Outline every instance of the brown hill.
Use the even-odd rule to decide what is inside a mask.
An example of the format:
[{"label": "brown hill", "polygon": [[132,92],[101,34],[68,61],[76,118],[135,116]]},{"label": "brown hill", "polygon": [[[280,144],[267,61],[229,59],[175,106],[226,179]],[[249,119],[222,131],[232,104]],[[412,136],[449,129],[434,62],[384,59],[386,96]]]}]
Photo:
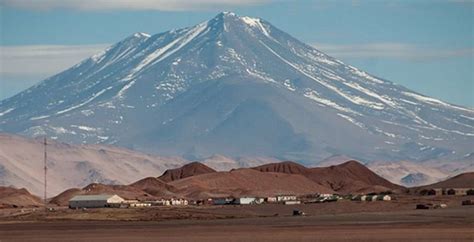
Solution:
[{"label": "brown hill", "polygon": [[411,190],[415,191],[418,191],[423,189],[444,188],[474,188],[474,172],[466,172],[468,173],[463,173],[443,181],[428,185],[414,188]]},{"label": "brown hill", "polygon": [[309,169],[300,164],[290,161],[283,161],[285,162],[276,163],[272,163],[259,166],[252,168],[253,169],[263,172],[274,172],[292,174],[305,174],[309,172]]},{"label": "brown hill", "polygon": [[378,175],[357,161],[352,160],[335,166],[325,167],[311,168],[310,178],[315,181],[327,186],[340,193],[358,193],[381,192],[391,190],[402,190],[406,188],[392,183]]},{"label": "brown hill", "polygon": [[338,165],[326,167],[307,168],[299,164],[291,162],[274,163],[252,168],[264,172],[276,172],[294,174],[300,174],[321,185],[342,194],[354,193],[360,193],[381,192],[391,190],[402,190],[404,187],[394,184],[379,176],[363,165],[356,161],[352,160]]},{"label": "brown hill", "polygon": [[59,206],[63,205],[62,206],[68,205],[68,201],[73,197],[76,195],[80,195],[85,193],[79,188],[71,188],[64,191],[51,199],[49,203],[52,204],[54,204]]},{"label": "brown hill", "polygon": [[42,201],[40,198],[29,193],[25,188],[19,189],[11,187],[6,187],[0,186],[0,208],[26,207],[38,207],[43,205]]},{"label": "brown hill", "polygon": [[293,194],[298,195],[303,194],[326,193],[332,193],[332,190],[317,184],[304,176],[296,174],[288,174],[272,172],[262,172],[252,169],[239,169],[226,172],[217,172],[188,177],[183,179],[173,181],[169,183],[181,190],[186,197],[195,199],[202,198],[228,196],[272,196],[280,194]]},{"label": "brown hill", "polygon": [[161,180],[165,182],[170,182],[176,180],[182,179],[188,177],[198,175],[210,173],[214,173],[217,172],[213,169],[205,165],[198,162],[193,162],[188,164],[187,164],[179,168],[171,169],[165,171],[159,178]]},{"label": "brown hill", "polygon": [[134,187],[154,196],[161,197],[170,197],[175,196],[177,192],[177,188],[164,182],[158,178],[152,177],[148,177],[143,179],[129,185],[130,187]]}]

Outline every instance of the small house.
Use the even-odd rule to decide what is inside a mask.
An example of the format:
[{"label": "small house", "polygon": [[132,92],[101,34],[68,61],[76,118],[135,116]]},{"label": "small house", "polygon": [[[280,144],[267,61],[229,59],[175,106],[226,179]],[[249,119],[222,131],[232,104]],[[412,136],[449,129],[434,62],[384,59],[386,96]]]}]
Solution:
[{"label": "small house", "polygon": [[327,197],[327,198],[335,196],[332,194],[319,194],[318,197]]},{"label": "small house", "polygon": [[152,204],[147,202],[139,202],[135,203],[131,203],[130,202],[129,207],[134,207],[138,208],[143,207],[151,207]]},{"label": "small house", "polygon": [[294,195],[279,195],[275,198],[277,198],[277,202],[293,201],[297,199],[298,198]]},{"label": "small house", "polygon": [[185,199],[178,198],[180,199],[178,199],[174,198],[170,200],[171,205],[176,206],[186,206],[188,205],[188,201]]},{"label": "small house", "polygon": [[277,197],[267,197],[266,199],[265,197],[265,202],[270,203],[276,203],[277,201]]},{"label": "small house", "polygon": [[237,198],[234,200],[234,204],[245,205],[247,205],[255,203],[256,199],[257,198],[251,197],[239,197],[241,198]]},{"label": "small house", "polygon": [[147,201],[147,202],[152,204],[152,206],[169,206],[171,205],[170,200],[164,199],[158,199],[160,200],[151,201]]}]

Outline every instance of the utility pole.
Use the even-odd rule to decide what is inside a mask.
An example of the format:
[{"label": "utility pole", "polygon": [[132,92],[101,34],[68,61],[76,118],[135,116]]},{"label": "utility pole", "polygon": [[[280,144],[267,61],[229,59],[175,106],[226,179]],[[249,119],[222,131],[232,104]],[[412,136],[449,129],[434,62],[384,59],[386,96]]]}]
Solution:
[{"label": "utility pole", "polygon": [[44,205],[46,211],[47,209],[47,139],[48,138],[44,137]]}]

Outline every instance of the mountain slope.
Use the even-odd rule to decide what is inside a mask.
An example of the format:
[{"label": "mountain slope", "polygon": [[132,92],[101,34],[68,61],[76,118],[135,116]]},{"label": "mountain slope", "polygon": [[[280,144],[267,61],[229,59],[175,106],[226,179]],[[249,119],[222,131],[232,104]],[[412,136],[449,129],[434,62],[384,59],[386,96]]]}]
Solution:
[{"label": "mountain slope", "polygon": [[437,183],[431,184],[426,186],[418,187],[417,189],[438,188],[474,188],[474,172],[466,172],[468,173],[463,173],[445,180]]},{"label": "mountain slope", "polygon": [[349,161],[336,166],[311,168],[310,176],[312,179],[332,188],[334,190],[341,193],[356,193],[377,192],[381,192],[389,190],[403,190],[403,187],[392,183],[378,175],[363,165],[356,161]]},{"label": "mountain slope", "polygon": [[221,13],[212,19],[192,27],[152,35],[137,33],[121,41],[102,52],[64,71],[13,97],[0,102],[0,131],[35,136],[47,135],[67,142],[112,144],[164,155],[180,155],[190,159],[197,159],[217,154],[233,157],[273,157],[278,159],[316,162],[340,153],[363,160],[457,160],[471,152],[474,139],[474,111],[416,93],[389,81],[376,77],[329,56],[301,42],[262,19],[238,16],[232,13]]},{"label": "mountain slope", "polygon": [[0,208],[23,207],[31,207],[33,206],[38,207],[43,205],[42,200],[38,197],[31,194],[25,189],[18,189],[10,187],[6,187],[0,186]]},{"label": "mountain slope", "polygon": [[[105,145],[74,145],[48,140],[48,196],[53,196],[68,188],[85,186],[90,183],[127,184],[147,176],[155,176],[167,169],[177,167],[188,162],[184,159],[168,157],[161,157],[149,155],[126,149]],[[0,133],[0,186],[6,186],[25,187],[34,194],[43,194],[43,156],[44,148],[42,140],[30,139],[14,135]]]},{"label": "mountain slope", "polygon": [[386,179],[398,184],[410,187],[431,184],[445,179],[449,176],[449,172],[444,172],[434,167],[432,167],[428,164],[420,163],[422,164],[405,161],[400,161],[396,162],[368,162],[367,167]]},{"label": "mountain slope", "polygon": [[188,177],[203,174],[212,173],[216,172],[215,170],[202,164],[198,162],[192,162],[181,167],[173,169],[167,170],[159,177],[159,180],[166,182],[170,182],[176,180],[182,179]]}]

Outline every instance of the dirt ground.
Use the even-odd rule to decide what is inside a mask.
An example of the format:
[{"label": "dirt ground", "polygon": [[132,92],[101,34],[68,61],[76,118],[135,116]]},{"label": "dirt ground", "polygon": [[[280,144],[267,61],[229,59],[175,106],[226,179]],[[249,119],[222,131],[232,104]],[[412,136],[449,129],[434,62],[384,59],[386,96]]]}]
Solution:
[{"label": "dirt ground", "polygon": [[[0,210],[0,241],[157,241],[333,241],[378,241],[382,240],[401,241],[474,241],[474,206],[461,206],[459,201],[466,198],[417,198],[405,197],[396,201],[384,202],[360,202],[342,201],[324,204],[279,205],[229,206],[213,206],[172,208],[166,207],[135,209],[90,209],[85,211],[60,208],[46,213],[42,210]],[[414,210],[414,204],[423,200],[448,203],[448,208],[431,210]],[[298,217],[290,216],[294,208],[305,212],[307,216]]]}]

